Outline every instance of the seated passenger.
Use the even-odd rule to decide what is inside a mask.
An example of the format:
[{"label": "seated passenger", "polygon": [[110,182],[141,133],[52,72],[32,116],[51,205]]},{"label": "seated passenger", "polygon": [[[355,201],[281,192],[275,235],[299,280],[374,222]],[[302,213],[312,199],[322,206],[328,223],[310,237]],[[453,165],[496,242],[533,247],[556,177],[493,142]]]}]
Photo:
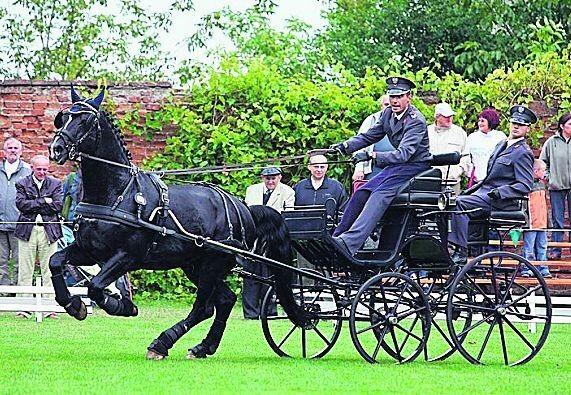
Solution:
[{"label": "seated passenger", "polygon": [[532,151],[525,141],[526,136],[530,129],[530,125],[537,122],[537,117],[531,110],[518,104],[510,109],[510,133],[507,141],[503,141],[498,144],[489,159],[487,174],[482,181],[465,191],[463,195],[458,197],[456,201],[456,211],[479,209],[479,210],[463,214],[453,214],[451,220],[451,232],[448,239],[454,250],[452,257],[453,262],[457,264],[463,264],[467,262],[467,239],[469,220],[472,219],[489,217],[492,209],[510,211],[519,210],[520,204],[516,199],[526,197],[531,190],[533,183],[533,169],[534,157]]},{"label": "seated passenger", "polygon": [[382,112],[380,120],[365,133],[356,136],[342,143],[333,144],[330,148],[344,154],[351,153],[376,142],[387,136],[390,142],[396,149],[385,152],[359,152],[353,158],[357,162],[373,158],[384,169],[355,192],[347,204],[341,221],[334,233],[334,241],[351,255],[355,254],[371,233],[388,208],[400,189],[413,177],[430,168],[431,158],[426,121],[420,111],[410,104],[412,97],[411,89],[415,87],[414,82],[402,77],[389,77],[387,81],[391,107]]}]

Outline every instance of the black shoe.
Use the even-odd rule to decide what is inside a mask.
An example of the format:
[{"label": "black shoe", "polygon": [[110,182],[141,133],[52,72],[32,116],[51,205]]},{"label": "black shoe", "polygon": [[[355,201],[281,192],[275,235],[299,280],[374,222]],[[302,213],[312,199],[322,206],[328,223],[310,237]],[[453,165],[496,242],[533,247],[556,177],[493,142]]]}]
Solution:
[{"label": "black shoe", "polygon": [[452,254],[451,258],[452,262],[456,265],[465,265],[467,262],[468,257],[468,253],[467,248],[461,247],[456,247],[456,251]]},{"label": "black shoe", "polygon": [[350,251],[344,240],[339,237],[333,237],[332,239],[334,243],[338,248],[338,249],[347,253],[347,255],[351,256],[353,255]]}]

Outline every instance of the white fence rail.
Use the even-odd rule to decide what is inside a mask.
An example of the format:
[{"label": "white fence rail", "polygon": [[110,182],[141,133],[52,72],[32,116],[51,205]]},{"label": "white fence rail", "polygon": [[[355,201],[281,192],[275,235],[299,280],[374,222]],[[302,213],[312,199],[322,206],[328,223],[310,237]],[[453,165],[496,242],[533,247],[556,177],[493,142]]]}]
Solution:
[{"label": "white fence rail", "polygon": [[[0,294],[15,294],[15,297],[0,297],[0,312],[31,312],[35,313],[35,318],[37,322],[42,322],[44,313],[49,313],[53,312],[60,313],[65,313],[65,309],[57,304],[54,298],[55,294],[54,287],[42,286],[41,277],[37,277],[33,286],[12,286],[0,285]],[[87,287],[70,287],[69,290],[72,295],[81,295],[83,300],[86,305],[88,314],[91,314],[93,310],[91,305],[91,301],[87,296]]]}]

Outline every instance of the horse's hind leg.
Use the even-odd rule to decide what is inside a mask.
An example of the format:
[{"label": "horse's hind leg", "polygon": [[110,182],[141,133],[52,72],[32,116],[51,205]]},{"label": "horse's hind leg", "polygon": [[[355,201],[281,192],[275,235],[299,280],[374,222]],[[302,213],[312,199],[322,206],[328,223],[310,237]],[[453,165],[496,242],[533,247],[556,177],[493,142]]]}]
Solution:
[{"label": "horse's hind leg", "polygon": [[209,355],[213,355],[216,351],[220,343],[225,330],[227,321],[236,302],[237,298],[234,292],[229,288],[227,284],[221,281],[218,286],[213,297],[216,310],[215,318],[206,337],[202,341],[202,342],[188,350],[187,359],[198,358],[203,358]]},{"label": "horse's hind leg", "polygon": [[161,333],[148,347],[147,359],[162,359],[169,355],[168,353],[175,343],[193,327],[214,315],[214,305],[215,301],[214,296],[219,285],[222,284],[225,277],[234,263],[233,257],[208,256],[211,259],[204,259],[201,263],[196,265],[195,269],[198,273],[185,270],[185,272],[191,281],[197,285],[196,299],[190,313],[184,320],[180,321],[170,328]]}]

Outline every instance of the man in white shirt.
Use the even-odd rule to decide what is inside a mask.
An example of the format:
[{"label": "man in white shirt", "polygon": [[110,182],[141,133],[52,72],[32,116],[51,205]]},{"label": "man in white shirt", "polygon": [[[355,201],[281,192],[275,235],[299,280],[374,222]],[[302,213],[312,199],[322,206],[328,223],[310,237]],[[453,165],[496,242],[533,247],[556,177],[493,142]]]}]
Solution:
[{"label": "man in white shirt", "polygon": [[435,105],[435,123],[428,126],[428,131],[430,151],[433,155],[454,152],[459,152],[464,155],[458,165],[442,166],[437,166],[442,172],[443,179],[446,185],[450,186],[455,191],[456,195],[460,194],[461,187],[460,183],[462,174],[468,174],[469,160],[467,156],[466,145],[467,134],[462,128],[452,123],[455,113],[448,103],[443,102]]}]

